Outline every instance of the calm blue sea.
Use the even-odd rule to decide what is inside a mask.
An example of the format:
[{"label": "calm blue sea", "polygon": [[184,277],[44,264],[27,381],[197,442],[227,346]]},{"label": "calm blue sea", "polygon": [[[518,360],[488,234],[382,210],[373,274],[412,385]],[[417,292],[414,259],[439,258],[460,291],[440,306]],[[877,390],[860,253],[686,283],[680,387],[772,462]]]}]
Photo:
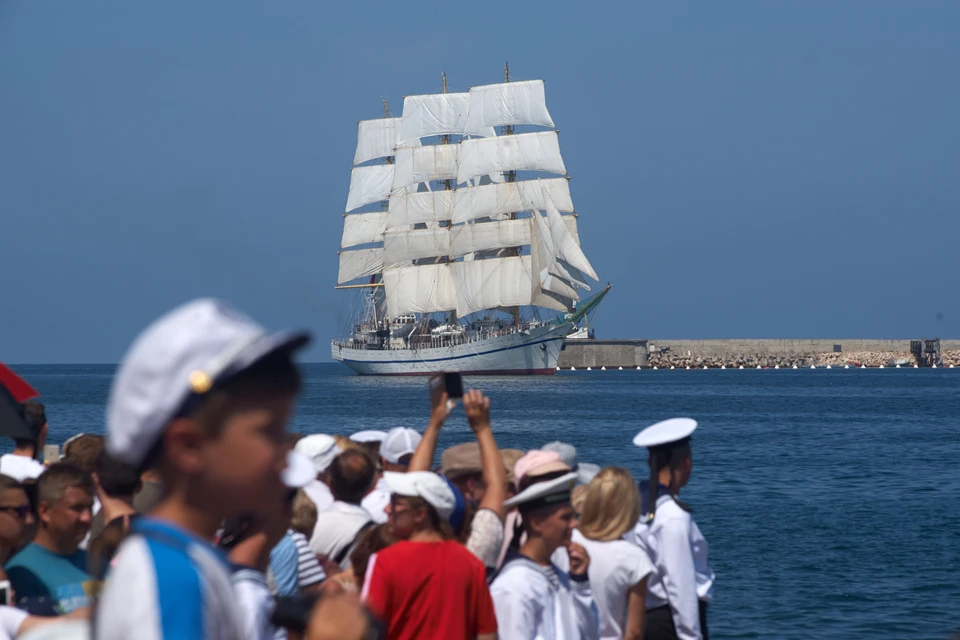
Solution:
[{"label": "calm blue sea", "polygon": [[[579,446],[581,461],[627,466],[636,474],[646,474],[645,455],[631,445],[632,436],[645,425],[670,416],[687,415],[701,421],[694,438],[694,476],[684,495],[710,545],[710,556],[717,578],[709,625],[713,638],[947,638],[960,621],[960,370],[885,370],[757,370],[567,372],[544,378],[480,378],[468,380],[491,396],[494,430],[500,445],[529,449],[558,438]],[[353,377],[337,364],[306,365],[307,382],[293,429],[304,432],[347,433],[364,428],[424,427],[428,411],[426,380]],[[59,443],[76,432],[103,432],[105,403],[113,366],[16,366],[42,393],[48,407],[52,440]],[[460,409],[445,429],[440,446],[467,440],[470,435]]]}]

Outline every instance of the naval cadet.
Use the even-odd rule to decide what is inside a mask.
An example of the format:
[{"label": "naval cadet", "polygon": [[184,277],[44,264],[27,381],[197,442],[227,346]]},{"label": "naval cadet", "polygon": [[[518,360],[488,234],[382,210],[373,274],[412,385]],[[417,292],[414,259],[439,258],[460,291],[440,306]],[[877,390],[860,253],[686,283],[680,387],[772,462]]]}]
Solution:
[{"label": "naval cadet", "polygon": [[650,480],[639,483],[642,500],[641,516],[635,529],[635,540],[646,552],[654,567],[647,584],[645,635],[646,640],[708,640],[707,619],[707,604],[711,601],[714,576],[707,563],[708,547],[687,506],[679,500],[680,489],[688,483],[692,469],[691,436],[698,423],[691,418],[675,418],[652,425],[641,431],[633,440],[635,446],[649,448]]},{"label": "naval cadet", "polygon": [[[589,556],[582,546],[571,541],[571,534],[577,520],[571,504],[571,492],[578,475],[571,471],[557,478],[533,484],[505,503],[505,507],[517,506],[521,514],[526,538],[518,550],[511,549],[490,588],[501,637],[522,640],[596,640],[599,636],[599,617],[588,576]],[[565,547],[569,558],[569,573],[559,568],[550,560],[555,551]]]}]

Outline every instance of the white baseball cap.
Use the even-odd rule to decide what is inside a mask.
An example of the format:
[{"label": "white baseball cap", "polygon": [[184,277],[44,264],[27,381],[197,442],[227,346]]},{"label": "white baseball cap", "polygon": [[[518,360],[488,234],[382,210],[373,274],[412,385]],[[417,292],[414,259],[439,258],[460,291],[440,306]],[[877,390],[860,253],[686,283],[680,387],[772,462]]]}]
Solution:
[{"label": "white baseball cap", "polygon": [[364,430],[355,433],[349,436],[349,439],[354,442],[360,443],[377,442],[381,442],[387,437],[387,432],[380,430]]},{"label": "white baseball cap", "polygon": [[307,457],[312,463],[314,470],[314,475],[325,472],[328,468],[336,456],[343,452],[342,451],[332,436],[324,434],[313,434],[302,438],[295,444],[295,451]]},{"label": "white baseball cap", "polygon": [[138,336],[126,354],[114,378],[107,406],[107,449],[112,456],[131,465],[141,464],[168,424],[192,395],[203,395],[215,385],[243,371],[269,355],[297,350],[309,342],[309,334],[304,331],[269,333],[260,325],[224,301],[209,298],[191,301],[167,313],[155,321]]},{"label": "white baseball cap", "polygon": [[383,476],[392,494],[411,497],[421,497],[436,510],[438,514],[443,520],[448,521],[456,506],[456,497],[446,480],[435,473],[426,471],[404,473],[384,472]]},{"label": "white baseball cap", "polygon": [[414,453],[422,438],[418,432],[412,429],[404,427],[396,427],[388,432],[386,436],[383,440],[380,447],[380,454],[388,463],[397,464],[402,457]]}]

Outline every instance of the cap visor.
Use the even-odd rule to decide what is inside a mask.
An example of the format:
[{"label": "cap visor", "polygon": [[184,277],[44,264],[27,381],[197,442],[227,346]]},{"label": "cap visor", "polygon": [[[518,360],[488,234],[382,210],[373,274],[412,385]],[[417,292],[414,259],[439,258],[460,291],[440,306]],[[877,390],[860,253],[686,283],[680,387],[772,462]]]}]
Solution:
[{"label": "cap visor", "polygon": [[304,487],[316,478],[316,472],[312,463],[307,457],[295,451],[289,451],[287,455],[287,467],[282,473],[281,478],[284,484],[290,488],[300,488]]}]

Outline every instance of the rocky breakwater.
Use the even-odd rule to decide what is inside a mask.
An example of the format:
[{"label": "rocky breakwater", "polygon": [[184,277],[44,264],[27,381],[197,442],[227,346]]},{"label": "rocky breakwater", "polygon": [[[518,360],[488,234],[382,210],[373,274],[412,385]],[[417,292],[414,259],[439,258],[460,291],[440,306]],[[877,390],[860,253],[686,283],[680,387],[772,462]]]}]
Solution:
[{"label": "rocky breakwater", "polygon": [[[829,353],[808,352],[785,355],[775,355],[756,353],[746,353],[705,356],[694,353],[681,353],[668,350],[661,350],[649,354],[648,358],[649,366],[660,369],[713,368],[765,368],[808,368],[812,366],[823,367],[865,366],[869,368],[878,367],[894,367],[898,364],[903,368],[912,368],[917,361],[909,352],[889,351],[872,351]],[[960,368],[960,350],[942,352],[943,366],[947,367],[951,364]]]}]

